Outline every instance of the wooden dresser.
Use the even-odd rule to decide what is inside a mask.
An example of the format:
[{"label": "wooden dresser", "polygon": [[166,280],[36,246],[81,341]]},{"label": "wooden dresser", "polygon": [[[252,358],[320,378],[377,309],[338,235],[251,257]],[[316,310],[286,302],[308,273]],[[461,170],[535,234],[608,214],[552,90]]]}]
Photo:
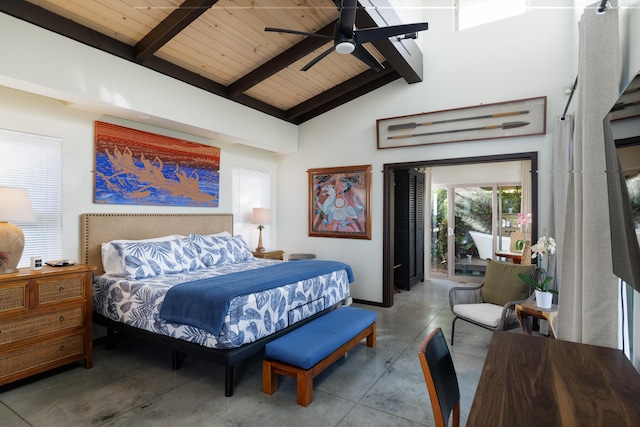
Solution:
[{"label": "wooden dresser", "polygon": [[8,383],[70,363],[83,360],[87,369],[92,367],[92,303],[91,299],[92,273],[95,267],[84,265],[76,265],[65,267],[53,267],[45,266],[40,270],[20,269],[17,273],[0,274],[0,385]]}]

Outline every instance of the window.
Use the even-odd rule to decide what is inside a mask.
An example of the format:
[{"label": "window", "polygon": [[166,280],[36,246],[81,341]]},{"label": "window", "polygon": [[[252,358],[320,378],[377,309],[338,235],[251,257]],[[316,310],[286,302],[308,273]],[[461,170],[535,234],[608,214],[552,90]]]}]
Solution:
[{"label": "window", "polygon": [[[251,223],[252,208],[270,208],[270,176],[268,172],[250,169],[234,167],[232,170],[232,185],[234,225],[234,234],[243,236],[252,250],[258,246],[258,236],[257,225]],[[270,248],[270,240],[268,230],[269,225],[265,225],[263,232],[263,247]]]},{"label": "window", "polygon": [[18,266],[23,267],[30,265],[30,256],[41,256],[45,261],[62,258],[62,168],[61,139],[0,129],[0,186],[26,188],[36,217],[36,223],[14,223],[24,231],[25,239],[25,246],[23,254]]},{"label": "window", "polygon": [[454,0],[456,31],[462,30],[521,14],[526,13],[527,0]]}]

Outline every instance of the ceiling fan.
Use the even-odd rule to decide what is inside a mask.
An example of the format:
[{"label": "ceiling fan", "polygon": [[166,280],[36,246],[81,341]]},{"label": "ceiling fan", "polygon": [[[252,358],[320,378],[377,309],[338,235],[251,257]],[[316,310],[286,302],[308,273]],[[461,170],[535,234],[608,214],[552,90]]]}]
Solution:
[{"label": "ceiling fan", "polygon": [[351,54],[377,72],[385,68],[362,44],[396,36],[405,36],[402,38],[417,38],[417,32],[427,30],[428,23],[419,23],[359,29],[355,29],[355,23],[357,7],[357,0],[342,0],[339,9],[340,13],[333,36],[285,29],[266,27],[264,31],[293,34],[321,38],[334,39],[334,45],[319,55],[301,69],[301,71],[306,71],[325,57],[335,50],[338,54]]}]

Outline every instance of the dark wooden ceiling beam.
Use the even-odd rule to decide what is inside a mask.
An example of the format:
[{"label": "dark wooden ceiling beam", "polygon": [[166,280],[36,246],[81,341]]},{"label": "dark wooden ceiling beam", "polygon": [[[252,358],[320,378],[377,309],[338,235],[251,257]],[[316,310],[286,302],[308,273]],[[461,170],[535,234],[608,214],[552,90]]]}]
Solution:
[{"label": "dark wooden ceiling beam", "polygon": [[[228,86],[228,96],[233,98],[270,77],[293,63],[326,44],[328,40],[324,38],[307,37],[300,42],[234,82]],[[332,36],[334,32],[335,26],[337,21],[333,21],[315,33],[318,34]]]},{"label": "dark wooden ceiling beam", "polygon": [[185,0],[182,4],[153,29],[134,46],[134,62],[142,63],[151,57],[158,50],[170,40],[197,19],[219,0]]},{"label": "dark wooden ceiling beam", "polygon": [[[391,38],[372,43],[376,48],[385,58],[392,68],[398,72],[407,83],[414,83],[423,81],[423,59],[422,52],[415,41],[412,39],[397,40],[396,38]],[[358,0],[361,5],[365,7],[359,10],[356,20],[356,27],[361,28],[390,26],[404,24],[400,19],[388,0],[375,0],[375,6],[371,0]],[[419,33],[419,37],[424,37],[427,33],[423,31]]]},{"label": "dark wooden ceiling beam", "polygon": [[314,117],[340,105],[378,88],[390,82],[398,79],[401,76],[396,72],[385,62],[385,69],[378,72],[370,69],[322,93],[287,110],[286,119],[292,122],[301,123],[311,117]]},{"label": "dark wooden ceiling beam", "polygon": [[401,76],[394,70],[390,70],[390,72],[366,85],[358,87],[341,97],[335,99],[329,102],[316,104],[318,106],[307,113],[299,116],[294,120],[288,120],[296,124],[299,124],[312,119],[328,111],[341,106],[361,96],[373,91],[401,78]]},{"label": "dark wooden ceiling beam", "polygon": [[[176,79],[183,82],[224,98],[229,99],[226,95],[227,91],[227,87],[206,78],[198,74],[175,65],[169,62],[153,56],[143,64],[147,68]],[[251,108],[281,119],[286,121],[286,115],[284,111],[268,104],[245,95],[241,95],[231,100]]]}]

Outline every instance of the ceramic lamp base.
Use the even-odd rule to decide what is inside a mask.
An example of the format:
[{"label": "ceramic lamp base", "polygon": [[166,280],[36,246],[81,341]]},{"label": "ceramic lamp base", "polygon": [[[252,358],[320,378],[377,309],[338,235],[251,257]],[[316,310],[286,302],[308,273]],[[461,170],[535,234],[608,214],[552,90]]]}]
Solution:
[{"label": "ceramic lamp base", "polygon": [[5,255],[6,259],[0,257],[0,274],[13,273],[17,271],[17,266],[22,256],[24,248],[24,234],[20,228],[8,222],[0,222],[0,252]]},{"label": "ceramic lamp base", "polygon": [[263,246],[262,239],[262,231],[264,227],[261,225],[258,227],[259,231],[259,235],[258,246],[256,247],[256,251],[262,252],[266,250],[265,249]]}]

